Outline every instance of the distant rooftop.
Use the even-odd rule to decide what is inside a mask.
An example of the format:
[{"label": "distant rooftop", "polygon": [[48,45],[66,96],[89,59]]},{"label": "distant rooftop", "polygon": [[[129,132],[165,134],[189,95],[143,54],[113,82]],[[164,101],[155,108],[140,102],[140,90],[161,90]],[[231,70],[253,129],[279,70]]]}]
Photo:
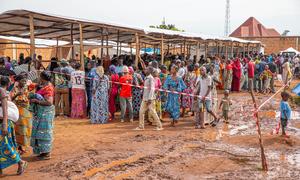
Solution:
[{"label": "distant rooftop", "polygon": [[241,25],[231,34],[229,35],[232,37],[269,37],[280,36],[280,35],[275,29],[271,28],[267,28],[256,19],[253,17],[251,17],[248,19]]}]

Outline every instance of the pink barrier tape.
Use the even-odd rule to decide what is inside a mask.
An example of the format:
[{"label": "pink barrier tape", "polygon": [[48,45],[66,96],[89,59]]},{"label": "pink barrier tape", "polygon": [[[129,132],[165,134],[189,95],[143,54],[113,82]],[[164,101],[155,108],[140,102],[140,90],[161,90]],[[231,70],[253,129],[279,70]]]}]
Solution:
[{"label": "pink barrier tape", "polygon": [[257,112],[272,99],[280,92],[286,87],[287,87],[290,82],[291,82],[293,78],[292,78],[286,83],[288,84],[285,84],[279,89],[271,96],[259,106],[256,110],[256,112]]},{"label": "pink barrier tape", "polygon": [[[154,89],[161,92],[163,92],[175,94],[186,96],[196,97],[202,99],[200,98],[204,98],[201,96],[192,94],[188,94],[183,92],[181,92],[170,90],[163,89],[157,88]],[[135,87],[142,89],[148,89],[148,87],[135,85],[132,84],[122,83],[114,81],[108,81],[108,82],[120,85],[124,85],[128,86]],[[70,76],[70,74],[63,73],[51,71],[47,71],[47,70],[45,71],[51,73],[55,74],[68,75]],[[100,79],[94,78],[84,77],[84,79],[91,80],[98,80]],[[206,96],[206,100],[210,100],[212,98],[207,98]],[[215,98],[213,99],[217,100],[219,99]],[[102,79],[101,81],[103,81]]]}]

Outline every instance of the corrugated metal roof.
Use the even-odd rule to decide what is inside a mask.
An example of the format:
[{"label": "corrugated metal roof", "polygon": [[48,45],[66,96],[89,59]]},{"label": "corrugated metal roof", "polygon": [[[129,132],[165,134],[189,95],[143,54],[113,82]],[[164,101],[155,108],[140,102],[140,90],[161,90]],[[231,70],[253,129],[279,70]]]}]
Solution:
[{"label": "corrugated metal roof", "polygon": [[162,34],[166,40],[171,40],[178,37],[180,41],[184,39],[188,41],[210,40],[221,41],[227,41],[245,43],[261,43],[258,41],[248,41],[236,38],[226,37],[207,35],[199,33],[194,33],[174,31],[151,28],[142,28],[133,26],[101,21],[94,21],[83,19],[63,16],[25,10],[11,10],[0,14],[0,35],[7,36],[12,36],[24,38],[30,38],[29,19],[30,15],[34,16],[35,38],[44,39],[55,39],[67,41],[71,41],[71,28],[73,32],[73,39],[77,41],[80,37],[79,28],[79,23],[81,23],[83,27],[83,38],[86,40],[98,40],[103,37],[107,37],[109,41],[118,41],[125,43],[135,43],[135,33],[141,34],[141,42],[154,43],[160,43],[159,39]]}]

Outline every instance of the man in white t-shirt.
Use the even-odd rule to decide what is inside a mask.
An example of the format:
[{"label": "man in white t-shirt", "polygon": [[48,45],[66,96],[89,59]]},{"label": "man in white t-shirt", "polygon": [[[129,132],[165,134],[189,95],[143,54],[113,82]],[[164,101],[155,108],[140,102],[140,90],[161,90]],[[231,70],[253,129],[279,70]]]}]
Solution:
[{"label": "man in white t-shirt", "polygon": [[208,113],[213,116],[214,119],[215,120],[210,123],[214,127],[219,120],[215,114],[211,109],[212,95],[211,96],[212,82],[212,78],[207,74],[206,69],[203,65],[200,70],[201,76],[199,79],[200,86],[200,90],[199,94],[200,98],[200,119],[199,117],[200,122],[196,122],[196,127],[199,128],[204,129],[204,108],[206,109],[207,113]]},{"label": "man in white t-shirt", "polygon": [[184,78],[184,77],[186,73],[186,71],[184,67],[184,61],[182,61],[178,60],[177,62],[176,60],[176,65],[177,65],[179,69],[177,73],[177,74],[179,77]]}]

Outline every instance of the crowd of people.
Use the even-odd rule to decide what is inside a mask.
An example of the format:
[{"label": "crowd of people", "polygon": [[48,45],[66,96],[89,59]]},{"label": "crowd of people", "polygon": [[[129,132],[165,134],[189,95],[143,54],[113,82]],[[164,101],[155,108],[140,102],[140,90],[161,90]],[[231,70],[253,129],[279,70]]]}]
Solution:
[{"label": "crowd of people", "polygon": [[[94,56],[85,58],[85,64],[80,64],[78,61],[52,58],[49,66],[44,68],[41,55],[34,60],[21,54],[18,61],[11,61],[9,57],[0,57],[0,93],[2,112],[1,122],[0,173],[5,168],[18,162],[18,174],[23,174],[28,162],[21,160],[21,156],[31,147],[39,160],[47,160],[51,158],[51,154],[53,138],[53,123],[55,116],[64,116],[74,118],[89,118],[92,124],[104,124],[116,119],[115,112],[121,112],[119,121],[123,123],[127,118],[131,122],[138,118],[140,123],[135,130],[145,130],[145,118],[150,125],[156,126],[154,130],[163,130],[162,122],[168,113],[171,120],[171,126],[175,126],[179,119],[189,114],[194,116],[196,129],[203,129],[207,125],[215,126],[222,117],[227,124],[229,120],[228,114],[231,104],[230,95],[231,91],[255,91],[262,94],[275,92],[274,79],[281,79],[283,84],[287,84],[294,74],[299,73],[299,56],[292,57],[279,55],[250,54],[243,58],[238,55],[229,59],[217,56],[205,58],[201,55],[200,59],[187,56],[166,54],[164,64],[159,63],[160,57],[157,55],[143,55],[138,67],[133,66],[134,57],[126,55],[107,57],[100,59]],[[15,104],[19,113],[19,119],[13,122],[10,116],[10,111],[13,111],[10,102]],[[224,90],[224,97],[218,102],[218,90]],[[218,108],[222,110],[222,115],[218,114]],[[206,121],[205,111],[208,115]]]}]

